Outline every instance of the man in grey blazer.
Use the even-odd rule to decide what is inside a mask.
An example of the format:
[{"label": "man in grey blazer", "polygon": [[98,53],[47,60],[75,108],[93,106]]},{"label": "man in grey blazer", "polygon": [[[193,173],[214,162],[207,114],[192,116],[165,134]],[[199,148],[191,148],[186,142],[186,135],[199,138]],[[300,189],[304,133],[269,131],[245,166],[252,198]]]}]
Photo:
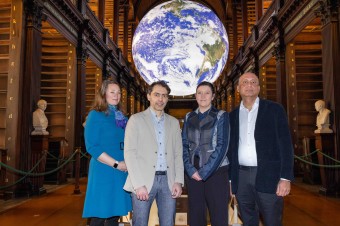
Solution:
[{"label": "man in grey blazer", "polygon": [[184,182],[184,170],[182,156],[182,145],[180,129],[178,120],[163,112],[168,100],[168,96],[170,92],[169,86],[163,81],[159,81],[151,84],[148,90],[147,98],[150,102],[150,107],[145,111],[132,115],[128,121],[125,133],[124,148],[124,156],[128,171],[128,177],[125,184],[124,189],[132,194],[133,215],[132,224],[135,226],[147,226],[152,202],[156,199],[158,209],[159,223],[163,226],[174,226],[175,216],[176,199],[181,195]]}]

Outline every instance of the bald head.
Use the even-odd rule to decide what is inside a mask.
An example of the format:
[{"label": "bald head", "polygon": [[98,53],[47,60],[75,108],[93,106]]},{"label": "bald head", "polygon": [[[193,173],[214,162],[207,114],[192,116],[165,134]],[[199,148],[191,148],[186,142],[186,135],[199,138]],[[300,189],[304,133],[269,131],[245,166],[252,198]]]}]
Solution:
[{"label": "bald head", "polygon": [[257,76],[253,73],[249,72],[247,72],[240,76],[237,88],[243,100],[246,98],[250,98],[250,99],[254,100],[257,98],[260,91],[259,80]]},{"label": "bald head", "polygon": [[254,79],[252,80],[257,81],[257,83],[259,83],[259,79],[258,78],[254,73],[250,72],[247,72],[243,74],[239,77],[239,85],[241,81],[245,79]]}]

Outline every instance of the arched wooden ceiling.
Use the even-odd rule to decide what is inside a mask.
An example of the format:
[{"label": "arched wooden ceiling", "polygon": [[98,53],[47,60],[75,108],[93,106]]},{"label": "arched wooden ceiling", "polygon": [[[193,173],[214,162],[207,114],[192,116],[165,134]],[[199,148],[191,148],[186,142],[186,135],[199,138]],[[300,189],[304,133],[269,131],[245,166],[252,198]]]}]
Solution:
[{"label": "arched wooden ceiling", "polygon": [[[213,10],[223,23],[225,24],[227,19],[228,19],[227,12],[231,12],[231,10],[226,8],[231,6],[231,1],[233,0],[190,0],[196,2],[197,2],[206,6]],[[137,20],[141,20],[146,13],[156,6],[164,2],[168,1],[170,0],[133,0],[133,4],[135,15]]]}]

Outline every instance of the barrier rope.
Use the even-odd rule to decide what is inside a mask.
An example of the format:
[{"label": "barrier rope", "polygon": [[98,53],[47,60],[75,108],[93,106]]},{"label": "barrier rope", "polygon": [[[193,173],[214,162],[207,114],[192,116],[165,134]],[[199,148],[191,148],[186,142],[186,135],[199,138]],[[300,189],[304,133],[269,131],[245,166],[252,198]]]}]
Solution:
[{"label": "barrier rope", "polygon": [[[0,163],[1,166],[3,166],[11,171],[16,172],[14,173],[22,174],[28,176],[42,176],[50,174],[55,172],[62,168],[65,165],[72,160],[72,159],[77,152],[79,152],[79,150],[76,150],[70,157],[69,159],[68,159],[55,169],[51,170],[47,172],[39,173],[32,173],[31,171],[27,172],[20,170],[14,168],[1,162]],[[40,162],[45,156],[44,156],[38,161]]]},{"label": "barrier rope", "polygon": [[19,179],[12,184],[4,186],[0,186],[0,190],[3,189],[13,186],[17,184],[23,180],[28,176],[36,177],[51,174],[59,170],[71,161],[74,161],[73,158],[79,151],[82,155],[82,153],[80,149],[76,149],[70,157],[61,164],[55,169],[51,170],[47,172],[39,173],[31,173],[40,165],[41,161],[45,159],[48,152],[45,152],[43,155],[37,162],[33,167],[32,169],[27,172],[20,170],[14,168],[1,162],[0,161],[0,166],[1,166],[7,169],[16,173],[24,175],[24,176]]},{"label": "barrier rope", "polygon": [[[3,186],[0,186],[0,190],[3,189],[13,186],[17,184],[26,178],[29,175],[24,175],[24,176],[20,178],[20,179],[16,181],[12,184],[7,185]],[[44,158],[46,155],[46,151],[43,156],[38,161],[29,172],[30,173],[31,173],[38,167],[40,163]],[[6,165],[1,162],[0,163],[1,166],[6,166],[4,167],[8,166]]]},{"label": "barrier rope", "polygon": [[[60,158],[48,152],[47,151],[48,156],[49,156],[53,159],[60,161],[66,161],[65,158]],[[89,152],[82,153],[84,152],[80,152],[81,158],[85,158],[89,159],[92,158],[87,155],[88,153]],[[74,160],[69,160],[72,161],[76,161]]]},{"label": "barrier rope", "polygon": [[328,168],[340,168],[340,164],[331,165],[317,164],[310,161],[307,161],[306,158],[316,153],[319,153],[329,159],[337,163],[340,163],[340,161],[324,153],[318,149],[316,149],[316,150],[308,154],[301,156],[294,155],[295,158],[307,164],[314,166]]},{"label": "barrier rope", "polygon": [[[14,168],[1,162],[0,161],[0,166],[19,174],[24,175],[23,177],[16,181],[12,184],[4,186],[0,186],[0,190],[3,189],[13,186],[17,184],[23,180],[28,176],[36,177],[51,174],[59,170],[63,167],[70,162],[76,160],[72,160],[75,155],[79,152],[80,152],[81,158],[85,158],[89,159],[92,158],[86,154],[88,154],[87,152],[83,153],[80,149],[76,149],[73,153],[69,158],[65,160],[64,158],[59,158],[47,152],[46,151],[43,155],[37,162],[33,167],[32,169],[27,172],[20,170]],[[340,161],[324,153],[318,149],[316,149],[316,150],[310,153],[300,156],[294,155],[295,158],[300,161],[313,166],[328,168],[340,168],[340,164],[331,165],[317,164],[307,160],[305,159],[316,153],[319,153],[329,159],[337,163],[340,163]],[[46,172],[38,173],[33,173],[34,170],[40,165],[41,161],[45,159],[47,154],[48,155],[57,160],[61,162],[62,162],[57,168]]]},{"label": "barrier rope", "polygon": [[88,152],[82,153],[84,152],[80,152],[81,156],[82,159],[83,157],[88,159],[92,158],[86,154],[88,154]]}]

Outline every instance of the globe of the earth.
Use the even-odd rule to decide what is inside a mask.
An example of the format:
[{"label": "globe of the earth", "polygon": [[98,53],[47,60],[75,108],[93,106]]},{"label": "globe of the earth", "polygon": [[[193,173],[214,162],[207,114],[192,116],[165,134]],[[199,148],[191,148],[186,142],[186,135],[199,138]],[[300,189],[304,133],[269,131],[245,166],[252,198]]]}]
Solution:
[{"label": "globe of the earth", "polygon": [[205,81],[214,82],[221,73],[227,61],[229,46],[226,30],[220,20],[212,10],[201,4],[191,1],[172,0],[159,5],[152,9],[143,17],[135,31],[132,44],[132,54],[135,65],[139,73],[148,84],[160,80],[167,82],[171,89],[171,95],[180,96],[194,94],[198,83]]}]

